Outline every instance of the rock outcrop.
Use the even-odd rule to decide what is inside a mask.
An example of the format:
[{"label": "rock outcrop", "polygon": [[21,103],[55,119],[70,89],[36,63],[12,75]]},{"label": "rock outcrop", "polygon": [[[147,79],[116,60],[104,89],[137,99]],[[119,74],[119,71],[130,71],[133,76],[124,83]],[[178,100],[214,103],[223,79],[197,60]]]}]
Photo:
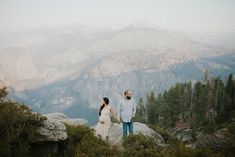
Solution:
[{"label": "rock outcrop", "polygon": [[[52,144],[57,146],[53,146],[57,151],[58,143],[65,141],[68,137],[67,130],[65,124],[75,125],[82,125],[87,124],[87,121],[83,119],[71,119],[66,116],[62,113],[51,113],[49,114],[44,114],[43,116],[47,117],[47,120],[45,120],[43,126],[41,126],[38,130],[38,134],[34,136],[33,140],[32,138],[32,143],[36,144],[39,143],[54,143]],[[150,128],[145,124],[137,122],[134,122],[134,134],[142,133],[143,135],[153,137],[158,145],[164,145],[165,141],[163,137],[159,134]],[[110,144],[118,146],[122,146],[122,124],[112,123],[109,133],[109,140]]]},{"label": "rock outcrop", "polygon": [[187,147],[196,148],[208,148],[216,150],[221,148],[225,142],[226,140],[224,134],[226,133],[226,129],[222,129],[213,134],[211,134],[200,132],[195,132],[195,137],[196,135],[195,141],[193,141],[193,134],[192,129],[187,128],[183,129],[176,128],[178,129],[174,132],[176,137],[182,142],[187,144],[186,145]]},{"label": "rock outcrop", "polygon": [[70,118],[65,115],[65,114],[57,112],[53,113],[45,114],[43,116],[47,117],[48,119],[52,119],[60,122],[65,124],[77,126],[78,125],[85,125],[89,122],[87,120],[80,118]]},{"label": "rock outcrop", "polygon": [[66,140],[68,138],[67,131],[67,130],[64,124],[56,120],[55,120],[48,118],[48,119],[44,121],[43,126],[42,126],[37,130],[37,134],[33,137],[32,141],[33,143],[42,142],[56,142]]},{"label": "rock outcrop", "polygon": [[[165,144],[165,141],[163,137],[159,134],[150,128],[146,125],[142,123],[136,122],[134,122],[134,134],[142,133],[143,135],[153,137],[156,141],[157,144],[161,145]],[[113,123],[109,131],[109,140],[110,144],[119,146],[121,145],[122,135],[122,126],[121,124]]]},{"label": "rock outcrop", "polygon": [[67,130],[65,124],[73,125],[75,126],[80,125],[84,125],[88,123],[87,120],[78,118],[74,119],[68,118],[65,114],[56,112],[57,113],[51,113],[42,115],[44,116],[48,119],[44,121],[43,126],[40,127],[37,132],[39,133],[37,134],[36,134],[32,140],[32,143],[43,142],[54,142],[63,141],[67,139],[68,137]]}]

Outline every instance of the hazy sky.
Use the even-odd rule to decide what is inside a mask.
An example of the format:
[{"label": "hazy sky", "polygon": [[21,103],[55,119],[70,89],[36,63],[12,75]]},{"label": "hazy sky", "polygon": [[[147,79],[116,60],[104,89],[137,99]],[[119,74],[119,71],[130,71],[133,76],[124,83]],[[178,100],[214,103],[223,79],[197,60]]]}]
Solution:
[{"label": "hazy sky", "polygon": [[156,23],[163,28],[188,31],[227,31],[235,29],[235,0],[0,0],[0,32],[10,31],[25,30],[33,28],[52,27],[60,25],[82,24],[96,26],[105,26],[117,28],[121,27],[145,18],[153,20]]}]

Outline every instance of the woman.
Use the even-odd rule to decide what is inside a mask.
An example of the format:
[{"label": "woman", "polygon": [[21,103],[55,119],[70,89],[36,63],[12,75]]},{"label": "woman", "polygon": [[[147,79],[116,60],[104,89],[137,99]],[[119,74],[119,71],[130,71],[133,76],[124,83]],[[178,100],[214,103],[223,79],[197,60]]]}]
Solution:
[{"label": "woman", "polygon": [[109,130],[111,126],[111,115],[115,117],[117,120],[117,115],[114,111],[113,109],[109,104],[109,99],[106,97],[104,97],[101,104],[103,105],[100,106],[99,115],[99,121],[95,128],[95,132],[97,136],[99,136],[102,140],[106,140],[108,141]]}]

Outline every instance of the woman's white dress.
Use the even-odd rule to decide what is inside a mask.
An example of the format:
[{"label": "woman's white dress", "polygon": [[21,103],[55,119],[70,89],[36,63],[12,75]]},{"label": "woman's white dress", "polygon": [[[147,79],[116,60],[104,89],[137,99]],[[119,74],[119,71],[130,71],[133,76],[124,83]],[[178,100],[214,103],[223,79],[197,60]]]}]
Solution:
[{"label": "woman's white dress", "polygon": [[[106,140],[109,134],[109,130],[111,126],[111,106],[105,106],[101,112],[101,115],[99,117],[99,121],[95,128],[95,131],[96,135],[101,137],[101,139]],[[100,122],[104,122],[105,123],[100,123]]]}]

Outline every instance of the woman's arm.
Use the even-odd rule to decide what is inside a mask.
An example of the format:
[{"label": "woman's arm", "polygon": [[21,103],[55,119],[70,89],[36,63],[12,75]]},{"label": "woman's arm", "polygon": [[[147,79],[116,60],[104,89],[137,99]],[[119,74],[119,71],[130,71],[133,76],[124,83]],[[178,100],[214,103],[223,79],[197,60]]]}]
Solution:
[{"label": "woman's arm", "polygon": [[113,108],[111,105],[110,110],[111,114],[119,123],[120,119],[119,117]]}]

